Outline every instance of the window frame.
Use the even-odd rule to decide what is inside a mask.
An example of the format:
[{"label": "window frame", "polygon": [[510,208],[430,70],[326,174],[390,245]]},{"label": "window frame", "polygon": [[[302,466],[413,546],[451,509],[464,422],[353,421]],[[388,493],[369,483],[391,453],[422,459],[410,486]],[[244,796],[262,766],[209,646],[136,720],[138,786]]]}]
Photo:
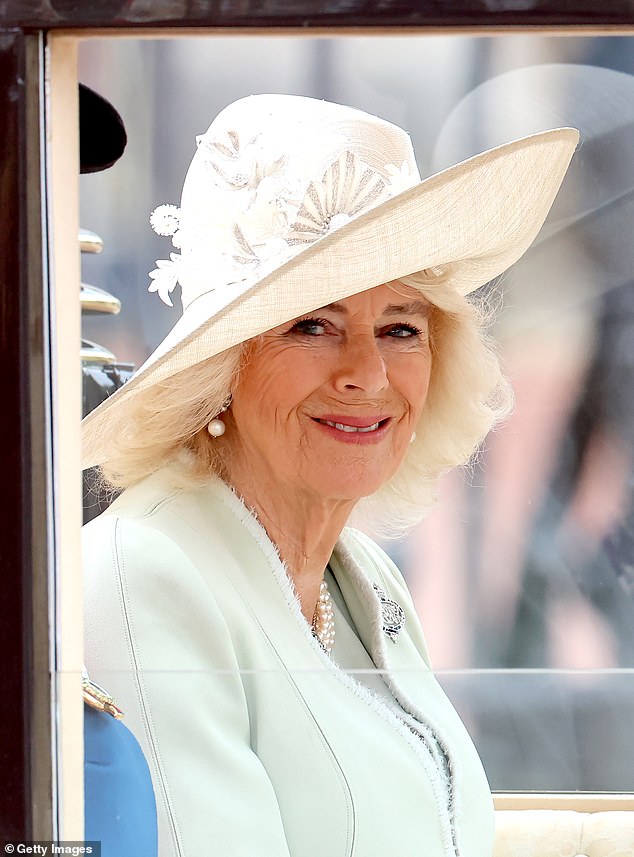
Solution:
[{"label": "window frame", "polygon": [[[473,0],[400,4],[397,14],[364,7],[363,14],[323,12],[326,3],[304,0],[293,15],[285,14],[282,2],[265,13],[244,11],[244,3],[226,4],[218,15],[183,12],[177,0],[158,2],[142,21],[133,19],[134,3],[100,3],[99,20],[84,10],[69,21],[43,2],[39,11],[16,0],[9,3],[0,28],[4,41],[0,49],[0,91],[9,133],[3,145],[16,174],[7,185],[6,207],[0,218],[0,242],[14,249],[0,266],[6,298],[0,308],[3,357],[19,382],[6,403],[19,414],[14,425],[2,426],[4,448],[14,450],[18,467],[11,469],[2,504],[9,537],[2,562],[13,575],[4,595],[4,670],[0,671],[2,698],[12,701],[0,753],[6,761],[6,787],[0,802],[0,820],[12,818],[12,836],[36,839],[83,839],[83,799],[80,673],[82,660],[81,583],[79,540],[81,512],[79,421],[81,394],[76,358],[80,339],[78,225],[77,42],[84,37],[149,38],[211,34],[332,35],[334,27],[341,34],[454,33],[530,33],[587,35],[628,34],[634,27],[634,12],[613,1],[597,11],[594,3],[547,0],[533,10],[516,10],[512,0],[499,0],[494,11]],[[634,795],[602,794],[499,794],[495,796],[496,809],[634,810]]]}]

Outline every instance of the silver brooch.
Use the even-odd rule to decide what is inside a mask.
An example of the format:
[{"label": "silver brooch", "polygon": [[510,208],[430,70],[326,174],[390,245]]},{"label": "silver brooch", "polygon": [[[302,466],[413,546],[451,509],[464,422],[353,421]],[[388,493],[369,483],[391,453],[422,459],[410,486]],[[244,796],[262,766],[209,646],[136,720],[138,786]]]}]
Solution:
[{"label": "silver brooch", "polygon": [[374,589],[379,599],[381,607],[384,633],[394,642],[405,624],[405,613],[401,606],[395,601],[387,597],[385,593],[377,584],[373,584]]}]

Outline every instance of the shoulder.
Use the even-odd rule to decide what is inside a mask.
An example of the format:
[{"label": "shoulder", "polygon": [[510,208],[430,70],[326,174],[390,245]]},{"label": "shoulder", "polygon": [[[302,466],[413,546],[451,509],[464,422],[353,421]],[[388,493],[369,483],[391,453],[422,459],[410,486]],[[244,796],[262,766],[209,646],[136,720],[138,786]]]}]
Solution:
[{"label": "shoulder", "polygon": [[177,638],[182,631],[184,617],[189,617],[191,621],[202,611],[213,616],[216,628],[222,627],[214,583],[221,573],[224,552],[228,551],[219,541],[213,529],[221,529],[201,507],[203,490],[175,487],[165,473],[158,473],[127,490],[101,515],[82,528],[82,544],[87,635],[107,647],[106,630],[110,622],[122,636],[129,636],[142,627],[152,639],[160,624],[164,632],[171,623],[170,635]]},{"label": "shoulder", "polygon": [[[164,670],[169,663],[176,670],[191,669],[192,663],[207,670],[212,655],[220,664],[232,666],[235,659],[232,638],[224,610],[233,594],[225,573],[230,550],[212,535],[213,523],[204,532],[198,492],[168,488],[158,480],[148,480],[123,493],[109,510],[85,526],[82,533],[86,658],[97,679],[121,695],[108,674],[135,669]],[[128,703],[122,695],[123,709]]]},{"label": "shoulder", "polygon": [[86,596],[98,602],[102,599],[109,600],[108,596],[118,598],[125,592],[130,597],[134,597],[137,591],[156,598],[169,584],[170,580],[182,582],[191,566],[184,541],[165,532],[157,518],[138,510],[118,510],[112,509],[98,517],[82,528],[82,548]]},{"label": "shoulder", "polygon": [[113,521],[121,519],[142,522],[147,528],[155,527],[162,517],[181,504],[196,503],[196,497],[203,485],[187,484],[184,469],[169,465],[159,470],[123,491],[102,514],[84,526],[83,530],[88,533],[109,528]]},{"label": "shoulder", "polygon": [[[184,485],[174,468],[167,467],[124,491],[105,512],[81,528],[85,564],[90,567],[101,559],[119,565],[125,561],[146,566],[151,563],[178,567],[189,558],[204,555],[209,559],[222,556],[223,547],[228,548],[242,536],[242,527],[235,515],[227,515],[225,494],[231,493],[218,478],[212,477],[202,484]],[[206,550],[202,543],[213,544],[213,550]]]}]

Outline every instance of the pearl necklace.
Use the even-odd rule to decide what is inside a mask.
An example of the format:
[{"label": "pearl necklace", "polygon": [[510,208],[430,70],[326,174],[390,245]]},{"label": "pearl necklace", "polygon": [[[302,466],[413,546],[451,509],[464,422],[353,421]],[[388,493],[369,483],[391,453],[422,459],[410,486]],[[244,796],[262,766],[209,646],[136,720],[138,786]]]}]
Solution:
[{"label": "pearl necklace", "polygon": [[334,613],[332,601],[326,581],[322,580],[320,587],[320,591],[312,621],[312,633],[323,649],[329,655],[333,648],[335,640],[335,632]]}]

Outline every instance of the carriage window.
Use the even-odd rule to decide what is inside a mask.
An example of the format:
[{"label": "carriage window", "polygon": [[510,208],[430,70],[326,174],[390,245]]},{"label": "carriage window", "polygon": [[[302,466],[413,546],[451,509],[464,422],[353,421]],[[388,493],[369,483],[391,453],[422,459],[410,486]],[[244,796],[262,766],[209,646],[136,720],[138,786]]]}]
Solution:
[{"label": "carriage window", "polygon": [[[317,38],[267,37],[217,37],[151,40],[92,38],[79,43],[79,78],[114,103],[125,121],[129,143],[123,158],[110,171],[82,176],[80,216],[84,235],[82,259],[82,353],[85,412],[127,379],[164,336],[179,315],[146,290],[157,259],[169,258],[169,242],[150,229],[148,214],[161,203],[179,204],[182,178],[191,159],[195,138],[227,103],[248,94],[274,92],[301,94],[352,104],[394,122],[411,132],[423,177],[485,149],[554,126],[576,126],[583,142],[550,217],[532,249],[514,268],[481,290],[480,298],[496,311],[491,327],[517,399],[513,415],[488,438],[476,464],[442,482],[438,506],[408,538],[384,544],[406,576],[423,624],[435,669],[474,737],[493,788],[499,791],[634,792],[632,728],[634,717],[634,340],[634,243],[631,238],[634,205],[634,52],[631,37],[571,37],[508,35],[492,38],[451,35]],[[86,486],[85,518],[95,515],[99,501]]]}]

